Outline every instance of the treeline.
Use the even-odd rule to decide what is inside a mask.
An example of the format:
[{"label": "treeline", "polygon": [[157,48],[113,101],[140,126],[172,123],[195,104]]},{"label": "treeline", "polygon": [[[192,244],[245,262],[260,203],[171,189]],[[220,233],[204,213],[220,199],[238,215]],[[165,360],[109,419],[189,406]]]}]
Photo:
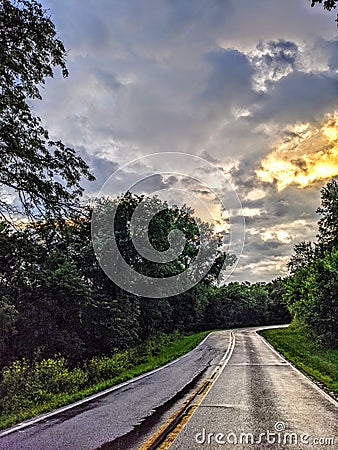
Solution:
[{"label": "treeline", "polygon": [[[18,359],[25,358],[30,363],[60,354],[72,364],[100,355],[110,355],[133,346],[158,333],[170,333],[176,330],[186,333],[213,328],[285,322],[290,318],[282,299],[286,301],[292,314],[308,326],[325,345],[335,346],[337,335],[337,246],[338,214],[337,183],[333,180],[323,191],[318,243],[299,243],[290,264],[292,275],[284,282],[277,280],[271,283],[245,284],[232,283],[221,288],[215,288],[215,281],[224,262],[231,265],[233,257],[222,252],[222,236],[216,234],[208,224],[200,224],[212,245],[216,245],[217,251],[209,270],[194,287],[178,295],[168,295],[158,299],[151,299],[126,292],[109,279],[99,265],[93,250],[91,236],[92,209],[88,208],[76,217],[71,215],[78,207],[82,191],[80,180],[84,177],[92,181],[88,166],[75,152],[60,141],[51,141],[39,118],[32,114],[29,100],[41,98],[41,88],[57,67],[67,77],[65,48],[56,35],[54,24],[39,2],[8,0],[0,3],[4,19],[3,40],[7,42],[1,67],[2,108],[0,130],[2,161],[0,173],[4,196],[0,200],[0,246],[0,367],[5,366]],[[116,216],[116,237],[121,253],[130,267],[145,275],[167,278],[181,273],[194,261],[199,249],[199,229],[189,209],[170,207],[154,198],[149,204],[161,210],[149,224],[151,244],[160,251],[168,250],[168,234],[175,229],[182,229],[187,239],[183,253],[165,264],[161,264],[141,258],[133,245],[130,234],[131,215],[142,198],[128,193],[122,198]],[[14,230],[8,223],[18,214],[24,214],[33,223]],[[117,205],[108,200],[102,202],[101,221],[105,223],[105,214]],[[6,188],[17,195],[16,202],[8,202]],[[102,245],[109,244],[110,235],[103,235]],[[54,219],[66,213],[72,219]],[[16,45],[20,35],[20,46]]]},{"label": "treeline", "polygon": [[[192,288],[178,295],[159,298],[148,298],[126,292],[111,280],[102,269],[93,250],[91,231],[92,209],[88,208],[83,216],[69,220],[47,220],[33,223],[15,230],[3,222],[0,226],[0,268],[0,347],[1,367],[8,366],[14,361],[25,358],[30,364],[59,354],[73,366],[97,356],[109,356],[140,344],[149,338],[162,333],[169,334],[174,332],[191,333],[209,329],[289,322],[290,315],[306,326],[314,338],[325,346],[333,348],[337,346],[338,312],[338,186],[335,179],[322,189],[322,204],[318,211],[321,216],[317,241],[298,243],[289,264],[291,275],[283,280],[278,279],[268,283],[230,283],[217,288],[215,282],[223,263],[232,264],[233,258],[222,251],[222,238],[207,224],[203,224],[210,239],[215,241],[218,247],[216,257],[207,274]],[[133,244],[130,227],[131,216],[144,197],[128,193],[118,200],[104,200],[101,205],[101,215],[118,205],[115,228],[118,245],[122,255],[137,272],[164,278],[183,272],[193,261],[199,250],[199,227],[188,208],[170,207],[156,198],[147,200],[161,211],[153,217],[149,229],[150,242],[158,250],[163,251],[169,249],[168,236],[173,229],[182,229],[187,239],[184,250],[179,257],[163,265],[140,257]],[[104,245],[109,235],[101,237]]]},{"label": "treeline", "polygon": [[321,217],[318,223],[318,233],[316,242],[301,242],[295,246],[294,253],[289,263],[291,276],[284,281],[285,292],[283,298],[294,318],[306,327],[309,334],[326,348],[338,348],[338,184],[337,180],[333,179],[321,190],[321,205],[317,211]]},{"label": "treeline", "polygon": [[[91,235],[92,209],[86,209],[78,216],[74,217],[83,190],[79,181],[84,177],[92,181],[88,166],[75,152],[60,141],[51,141],[39,118],[31,114],[30,99],[41,99],[41,88],[57,67],[67,77],[66,53],[62,42],[57,38],[54,24],[39,2],[7,0],[0,5],[5,21],[3,41],[8,42],[1,67],[2,108],[0,134],[3,158],[0,173],[4,196],[0,200],[0,246],[0,368],[25,357],[29,364],[57,355],[66,358],[72,366],[96,356],[111,355],[134,346],[159,333],[171,333],[176,330],[187,333],[206,329],[286,322],[291,316],[282,301],[286,301],[292,314],[309,327],[325,345],[335,346],[337,334],[337,244],[338,216],[337,183],[333,180],[323,191],[318,243],[299,243],[290,264],[291,278],[267,283],[231,283],[221,288],[216,287],[215,282],[223,264],[233,264],[233,257],[222,250],[222,238],[207,224],[196,223],[189,208],[170,207],[154,197],[146,206],[159,211],[149,223],[150,242],[159,251],[169,250],[168,234],[175,229],[183,231],[186,238],[184,250],[180,256],[162,264],[140,257],[132,242],[131,215],[143,198],[128,193],[122,198],[116,211],[116,226],[114,232],[121,254],[131,268],[142,274],[165,279],[181,273],[194,262],[199,250],[206,250],[200,243],[200,228],[205,232],[211,247],[217,247],[216,255],[205,253],[205,262],[213,261],[209,269],[192,288],[178,295],[166,295],[156,300],[127,292],[114,283],[102,270],[94,253]],[[117,207],[114,201],[104,200],[99,211],[101,224],[109,223],[111,210]],[[15,230],[9,223],[18,214],[24,214],[31,223]],[[110,245],[109,232],[99,236],[100,246]],[[7,187],[17,195],[16,201],[11,203],[6,198]],[[115,265],[116,261],[103,258],[101,264]],[[54,218],[66,214],[68,219]],[[21,46],[15,45],[19,35]]]},{"label": "treeline", "polygon": [[[281,299],[283,288],[281,279],[268,283],[248,284],[231,283],[219,289],[214,283],[223,263],[232,264],[234,259],[222,251],[222,236],[215,233],[208,224],[201,224],[211,240],[215,241],[218,249],[215,259],[208,273],[192,289],[175,296],[151,299],[128,293],[116,285],[101,269],[92,247],[91,224],[92,209],[88,208],[84,215],[73,220],[41,221],[14,230],[6,223],[0,224],[1,265],[0,286],[0,345],[1,367],[6,366],[16,360],[24,358],[31,363],[59,355],[66,358],[72,366],[96,356],[108,356],[135,346],[160,333],[172,333],[176,331],[188,333],[209,329],[286,322],[291,317]],[[160,207],[149,227],[150,240],[156,249],[162,251],[168,249],[168,234],[174,229],[182,229],[187,239],[183,252],[176,260],[163,264],[158,264],[140,257],[133,244],[130,229],[131,216],[144,197],[126,193],[119,201],[105,200],[101,203],[100,218],[102,222],[106,211],[108,221],[112,207],[118,206],[116,217],[115,233],[120,251],[130,266],[143,273],[163,278],[182,272],[191,264],[199,250],[199,228],[188,208],[170,207],[155,197],[149,200],[150,206]],[[101,237],[104,245],[110,235]]]}]

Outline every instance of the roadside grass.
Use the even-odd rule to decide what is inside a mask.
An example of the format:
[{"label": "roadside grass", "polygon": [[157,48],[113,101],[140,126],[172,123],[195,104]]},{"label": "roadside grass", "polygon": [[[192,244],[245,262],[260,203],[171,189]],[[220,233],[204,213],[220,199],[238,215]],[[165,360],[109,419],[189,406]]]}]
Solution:
[{"label": "roadside grass", "polygon": [[309,335],[306,328],[297,323],[293,323],[287,328],[283,328],[259,331],[259,333],[270,342],[273,346],[298,368],[319,384],[332,395],[338,396],[337,375],[337,370],[338,356],[337,351],[325,349],[313,340]]},{"label": "roadside grass", "polygon": [[183,336],[178,333],[153,337],[137,347],[117,353],[110,357],[96,357],[84,363],[81,367],[69,368],[66,360],[60,356],[40,361],[31,366],[24,360],[14,362],[11,366],[4,368],[0,375],[0,429],[5,429],[17,423],[64,406],[82,399],[120,383],[162,366],[192,350],[210,332],[206,331],[196,334]]}]

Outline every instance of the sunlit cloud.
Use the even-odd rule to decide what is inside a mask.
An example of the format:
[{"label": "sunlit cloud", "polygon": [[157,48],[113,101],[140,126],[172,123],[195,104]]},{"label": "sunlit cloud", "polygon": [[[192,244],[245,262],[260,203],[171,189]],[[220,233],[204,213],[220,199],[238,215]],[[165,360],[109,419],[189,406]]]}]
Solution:
[{"label": "sunlit cloud", "polygon": [[259,216],[262,212],[263,211],[259,208],[249,208],[247,207],[242,209],[242,213],[244,217],[252,217]]},{"label": "sunlit cloud", "polygon": [[322,124],[298,123],[288,127],[285,131],[285,139],[276,145],[276,149],[261,161],[261,168],[255,172],[257,177],[264,182],[275,183],[278,191],[281,191],[291,184],[295,184],[302,188],[306,187],[319,180],[325,180],[338,175],[338,111],[327,116]]},{"label": "sunlit cloud", "polygon": [[276,230],[270,231],[271,230],[261,233],[261,237],[263,241],[273,240],[277,240],[283,243],[287,244],[291,242],[292,238],[289,232],[285,230]]},{"label": "sunlit cloud", "polygon": [[253,201],[264,198],[266,194],[262,189],[253,189],[247,194],[246,199],[249,200]]},{"label": "sunlit cloud", "polygon": [[[257,278],[257,280],[264,278],[265,273],[271,273],[271,271],[275,271],[282,275],[287,274],[287,264],[289,257],[287,256],[272,256],[267,259],[256,262],[251,263],[241,266],[239,266],[239,270],[243,270],[243,272],[252,272]],[[243,260],[245,260],[245,255],[242,255]]]},{"label": "sunlit cloud", "polygon": [[289,244],[294,241],[302,239],[304,236],[304,230],[307,224],[306,220],[300,219],[294,220],[296,221],[280,224],[260,230],[254,227],[248,228],[247,232],[252,235],[260,235],[260,237],[264,242],[273,241],[277,241],[283,244]]},{"label": "sunlit cloud", "polygon": [[277,82],[282,78],[286,76],[294,70],[297,65],[297,60],[299,57],[299,50],[297,45],[293,42],[281,39],[279,40],[273,40],[259,43],[254,51],[250,52],[248,56],[252,64],[255,68],[255,73],[252,78],[253,86],[257,91],[265,92],[269,90],[270,85]]}]

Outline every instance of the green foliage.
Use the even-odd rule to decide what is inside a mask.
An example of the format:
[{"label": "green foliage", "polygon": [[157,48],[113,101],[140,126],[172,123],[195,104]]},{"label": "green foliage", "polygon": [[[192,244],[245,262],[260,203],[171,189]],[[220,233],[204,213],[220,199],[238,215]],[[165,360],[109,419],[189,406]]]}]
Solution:
[{"label": "green foliage", "polygon": [[26,360],[16,361],[9,366],[3,369],[0,385],[1,398],[0,407],[2,414],[8,414],[14,411],[24,410],[49,401],[56,395],[63,392],[71,393],[76,392],[87,385],[89,379],[88,374],[79,368],[69,369],[64,358],[60,357],[54,359],[49,358],[36,363],[31,368]]},{"label": "green foliage", "polygon": [[289,265],[292,275],[285,282],[285,292],[283,297],[294,317],[308,327],[309,331],[315,339],[323,345],[333,348],[338,348],[338,182],[334,179],[321,189],[321,206],[317,211],[321,216],[319,223],[319,231],[316,244],[302,242],[295,247],[295,254],[291,259]]},{"label": "green foliage", "polygon": [[[223,243],[221,234],[215,233],[210,224],[201,222],[201,220],[193,216],[193,210],[183,205],[181,209],[176,206],[169,207],[168,202],[163,202],[155,196],[148,198],[128,192],[119,198],[113,200],[109,198],[101,199],[95,207],[95,215],[93,241],[100,254],[100,260],[102,267],[107,267],[110,272],[119,271],[119,276],[123,276],[117,261],[112,261],[111,252],[106,249],[111,249],[111,233],[114,232],[118,248],[125,262],[138,273],[157,278],[165,278],[180,274],[189,267],[199,252],[203,250],[204,265],[210,262],[210,269],[207,274],[203,275],[204,268],[200,263],[196,269],[196,279],[203,279],[204,283],[211,284],[216,280],[222,264],[227,256],[221,249]],[[173,230],[179,230],[183,232],[186,240],[183,250],[169,262],[159,263],[146,258],[140,255],[133,242],[133,228],[137,230],[137,238],[144,243],[148,239],[155,249],[162,252],[168,250],[170,246],[168,237]],[[204,239],[203,249],[201,245],[199,228],[203,229]],[[135,281],[126,273],[126,282],[129,286]],[[163,297],[170,296],[171,292],[163,292]],[[233,264],[234,260],[227,258],[228,265]],[[112,230],[112,217],[114,217],[114,230]],[[213,254],[212,249],[216,249],[216,255]],[[137,208],[138,214],[133,215]],[[147,227],[147,217],[150,221]],[[98,222],[99,229],[95,230]]]},{"label": "green foliage", "polygon": [[[218,272],[218,267],[197,285],[180,295],[158,299],[143,298],[126,293],[112,282],[101,269],[95,256],[91,242],[90,211],[83,211],[87,214],[78,219],[38,222],[17,230],[12,230],[4,223],[0,228],[0,241],[1,245],[0,262],[1,271],[0,276],[0,316],[5,322],[0,335],[0,354],[3,366],[23,357],[32,362],[51,357],[60,352],[73,366],[81,359],[104,355],[109,357],[114,353],[114,349],[125,350],[159,333],[168,334],[178,330],[184,333],[219,327],[240,326],[263,323],[277,323],[289,321],[279,294],[274,295],[270,284],[253,285],[233,283],[220,289],[216,288],[213,283]],[[176,207],[172,213],[173,223],[169,220],[171,213],[164,208],[163,214],[167,214],[165,222],[159,217],[161,234],[157,235],[155,227],[151,236],[161,246],[168,245],[165,236],[177,223],[184,229],[188,227],[188,241],[193,249],[198,245],[197,238],[192,220],[188,218],[188,211],[179,211]],[[117,233],[117,239],[129,260],[135,267],[140,264],[129,242],[130,238],[121,225],[121,233]],[[121,221],[125,222],[141,199],[128,193],[120,204]],[[166,267],[165,271],[175,273],[179,264],[184,265],[190,248],[182,257],[181,262],[174,262]],[[103,207],[110,208],[113,204],[107,201]],[[143,270],[148,271],[147,264],[142,261]],[[104,213],[101,220],[106,220]]]},{"label": "green foliage", "polygon": [[49,358],[36,363],[31,366],[26,360],[16,361],[2,370],[0,381],[0,428],[7,426],[19,421],[85,397],[93,393],[109,387],[117,383],[156,368],[180,356],[194,348],[209,332],[203,332],[198,334],[183,336],[178,333],[170,335],[159,335],[148,340],[139,346],[124,352],[118,352],[110,357],[95,357],[87,361],[80,367],[70,368],[63,357]]},{"label": "green foliage", "polygon": [[16,196],[16,202],[10,203],[5,198],[0,198],[0,214],[8,221],[12,214],[22,213],[32,217],[40,215],[58,214],[78,207],[78,199],[83,190],[80,185],[80,177],[92,178],[87,165],[75,152],[60,141],[53,141],[49,138],[48,131],[42,126],[40,117],[33,116],[29,99],[41,99],[40,89],[45,83],[45,77],[53,77],[54,68],[59,67],[64,77],[68,74],[65,63],[65,50],[61,41],[57,39],[54,24],[36,0],[2,0],[0,4],[1,25],[0,32],[0,87],[1,91],[0,106],[0,183],[5,191]]},{"label": "green foliage", "polygon": [[300,369],[318,381],[331,392],[338,394],[337,387],[337,373],[336,360],[337,356],[335,350],[327,350],[313,340],[312,336],[308,334],[308,329],[295,320],[288,328],[265,330],[260,332],[266,339],[290,361],[296,365]]},{"label": "green foliage", "polygon": [[15,307],[5,296],[0,299],[0,355],[4,352],[8,343],[8,336],[14,333],[15,327],[16,322],[19,314]]},{"label": "green foliage", "polygon": [[[42,233],[38,225],[12,232],[5,226],[0,232],[0,239],[2,243],[0,258],[1,269],[0,282],[0,296],[7,300],[8,307],[17,312],[15,322],[11,321],[11,326],[4,329],[2,337],[6,344],[1,355],[4,364],[8,364],[11,360],[24,357],[29,359],[49,357],[59,352],[69,358],[81,358],[84,353],[83,326],[83,314],[89,299],[89,289],[76,265],[62,249],[63,243],[59,236],[59,245],[50,246],[49,237]],[[55,227],[55,223],[49,225]]]},{"label": "green foliage", "polygon": [[117,353],[110,357],[95,357],[86,362],[84,366],[89,379],[91,384],[94,384],[100,381],[112,379],[118,376],[125,370],[130,369],[134,365],[133,358],[135,352],[131,350],[126,351]]},{"label": "green foliage", "polygon": [[317,236],[318,242],[318,247],[321,254],[326,251],[338,246],[338,182],[336,179],[332,179],[327,185],[322,188],[321,195],[321,205],[317,212],[321,217],[318,223],[319,227],[319,232]]},{"label": "green foliage", "polygon": [[246,283],[241,284],[237,282],[229,284],[219,289],[215,290],[206,309],[206,322],[210,328],[227,328],[245,326],[252,326],[262,324],[282,323],[289,322],[290,318],[286,306],[281,299],[281,280],[276,280],[270,283],[258,283],[254,284]]},{"label": "green foliage", "polygon": [[294,253],[291,257],[288,263],[288,268],[291,273],[294,273],[298,268],[305,267],[309,264],[309,262],[313,261],[316,256],[317,252],[317,248],[312,242],[302,241],[303,242],[296,243],[294,247]]},{"label": "green foliage", "polygon": [[[83,210],[82,218],[37,221],[15,230],[0,222],[0,320],[3,325],[0,336],[0,350],[1,364],[4,369],[0,390],[2,400],[1,407],[9,422],[56,407],[163,364],[180,355],[197,343],[194,337],[181,339],[177,333],[189,333],[207,329],[250,325],[271,322],[276,323],[285,322],[285,307],[280,299],[282,290],[279,282],[261,283],[256,285],[232,283],[219,289],[214,285],[224,256],[220,250],[214,266],[202,281],[189,290],[177,296],[158,299],[144,298],[129,294],[118,287],[103,272],[94,254],[91,239],[91,218],[92,210]],[[154,246],[165,250],[169,244],[167,238],[169,232],[178,226],[187,234],[187,244],[180,259],[171,262],[162,269],[140,260],[132,247],[127,225],[133,211],[140,201],[140,197],[127,193],[120,202],[116,233],[118,243],[129,263],[146,273],[164,276],[176,273],[188,265],[198,249],[199,239],[195,222],[189,209],[170,208],[156,198],[152,201],[164,209],[152,220],[150,237]],[[108,220],[107,211],[115,204],[108,200],[103,203],[102,220]],[[200,224],[218,244],[219,238],[208,224]],[[103,244],[108,236],[102,236]],[[151,198],[146,205],[152,206]]]},{"label": "green foliage", "polygon": [[338,249],[333,248],[331,252],[326,252],[323,258],[317,258],[307,266],[303,268],[298,268],[293,276],[288,279],[285,283],[286,293],[285,291],[284,298],[288,305],[292,314],[302,323],[307,325],[312,334],[316,338],[323,344],[327,345],[332,348],[337,348],[338,342]]}]

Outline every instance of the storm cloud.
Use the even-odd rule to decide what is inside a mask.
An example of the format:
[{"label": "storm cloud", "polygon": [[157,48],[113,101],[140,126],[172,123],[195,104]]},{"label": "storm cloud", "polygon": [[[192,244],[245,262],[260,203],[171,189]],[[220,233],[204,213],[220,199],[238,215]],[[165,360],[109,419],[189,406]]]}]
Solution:
[{"label": "storm cloud", "polygon": [[[320,123],[337,109],[337,70],[338,52],[334,16],[324,12],[321,8],[311,8],[307,0],[262,1],[210,0],[185,1],[171,0],[82,0],[44,0],[42,4],[47,8],[68,51],[69,78],[64,81],[58,73],[45,86],[42,102],[34,102],[34,108],[49,129],[51,134],[77,149],[88,163],[96,177],[95,183],[85,185],[87,197],[96,195],[111,174],[120,168],[120,178],[113,185],[116,195],[136,177],[123,165],[151,153],[180,152],[201,156],[223,172],[236,191],[242,203],[247,230],[243,256],[231,278],[242,280],[268,280],[285,273],[287,260],[295,243],[302,239],[315,239],[317,216],[315,212],[320,200],[320,189],[327,180],[316,180],[301,189],[292,183],[280,193],[275,185],[258,178],[257,173],[264,159],[286,135],[288,127],[306,123]],[[177,178],[159,175],[150,177],[142,189],[148,193],[177,185]],[[188,184],[180,180],[181,185],[208,200],[208,189]],[[141,161],[139,170],[147,174],[147,167]]]}]

